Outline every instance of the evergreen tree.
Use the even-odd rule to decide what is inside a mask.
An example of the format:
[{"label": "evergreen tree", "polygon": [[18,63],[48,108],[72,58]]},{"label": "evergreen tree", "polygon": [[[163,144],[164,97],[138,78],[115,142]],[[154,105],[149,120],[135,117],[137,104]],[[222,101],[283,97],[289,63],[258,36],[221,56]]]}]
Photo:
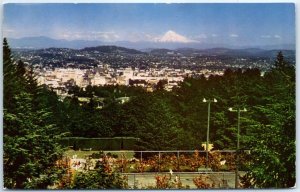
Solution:
[{"label": "evergreen tree", "polygon": [[[37,107],[35,102],[39,96],[39,90],[36,83],[31,79],[27,80],[28,76],[24,75],[22,63],[16,65],[13,60],[6,39],[4,39],[3,45],[4,55],[3,53],[4,65],[4,125],[3,129],[4,151],[4,187],[12,189],[22,189],[26,188],[35,189],[44,189],[58,180],[62,171],[57,169],[55,165],[56,161],[61,158],[62,150],[58,143],[59,135],[56,125],[48,123],[47,119],[51,119],[53,115],[46,105]],[[32,80],[31,84],[27,83]]]},{"label": "evergreen tree", "polygon": [[247,139],[251,150],[251,164],[248,172],[246,176],[255,186],[262,188],[279,187],[277,188],[292,187],[295,185],[295,177],[296,149],[295,143],[296,139],[295,132],[295,81],[295,70],[284,60],[281,52],[279,52],[275,64],[276,67],[265,76],[265,90],[262,104],[256,106],[254,109],[258,115],[252,116],[254,121],[257,121],[252,125],[252,129]]},{"label": "evergreen tree", "polygon": [[282,51],[280,51],[277,55],[275,63],[274,67],[275,65],[275,69],[276,68],[280,70],[280,69],[284,69],[287,65],[287,63],[284,58]]},{"label": "evergreen tree", "polygon": [[25,75],[26,71],[24,63],[22,60],[19,60],[17,66],[17,71],[16,72],[19,77],[21,77]]},{"label": "evergreen tree", "polygon": [[21,82],[25,82],[23,78],[16,75],[16,69],[15,62],[11,54],[11,51],[7,42],[6,38],[4,38],[3,43],[3,80],[4,96],[4,100],[3,105],[4,103],[4,107],[7,110],[13,111],[14,109],[14,95],[18,94],[23,88],[23,86],[19,83]]}]

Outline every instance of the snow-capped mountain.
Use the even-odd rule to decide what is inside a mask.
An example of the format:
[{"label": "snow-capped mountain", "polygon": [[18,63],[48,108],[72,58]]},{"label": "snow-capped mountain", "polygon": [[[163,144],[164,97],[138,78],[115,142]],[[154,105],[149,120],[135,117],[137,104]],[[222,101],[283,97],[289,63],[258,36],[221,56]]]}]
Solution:
[{"label": "snow-capped mountain", "polygon": [[193,40],[192,40],[171,30],[170,30],[166,32],[162,37],[157,39],[157,42],[168,42],[181,43],[185,43],[198,42]]}]

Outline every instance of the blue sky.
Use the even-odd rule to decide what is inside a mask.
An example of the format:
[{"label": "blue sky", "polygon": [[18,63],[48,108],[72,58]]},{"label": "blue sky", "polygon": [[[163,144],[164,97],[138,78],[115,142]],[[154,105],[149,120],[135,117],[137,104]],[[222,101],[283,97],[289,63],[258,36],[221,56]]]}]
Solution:
[{"label": "blue sky", "polygon": [[57,39],[63,39],[72,40],[76,39],[89,40],[97,40],[110,42],[119,41],[156,41],[164,36],[166,32],[171,30],[182,37],[195,42],[204,43],[220,43],[234,45],[258,45],[281,44],[295,44],[295,15],[294,4],[272,4],[268,3],[244,4],[230,4],[225,4],[4,4],[4,13],[3,34],[7,37],[16,38],[34,36],[45,36]]}]

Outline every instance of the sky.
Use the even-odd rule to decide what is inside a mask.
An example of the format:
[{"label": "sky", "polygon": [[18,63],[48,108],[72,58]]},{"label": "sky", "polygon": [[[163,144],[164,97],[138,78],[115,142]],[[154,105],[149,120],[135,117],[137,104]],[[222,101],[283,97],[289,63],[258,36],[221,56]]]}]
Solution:
[{"label": "sky", "polygon": [[3,36],[10,38],[15,38],[39,36],[45,36],[56,39],[77,40],[97,40],[106,42],[123,41],[130,41],[134,42],[143,41],[179,41],[203,43],[218,43],[234,45],[259,45],[282,44],[295,44],[295,8],[293,3],[263,3],[247,4],[243,3],[237,4],[228,3],[224,4],[218,4],[214,3],[210,4],[140,4],[60,4],[4,4]]}]

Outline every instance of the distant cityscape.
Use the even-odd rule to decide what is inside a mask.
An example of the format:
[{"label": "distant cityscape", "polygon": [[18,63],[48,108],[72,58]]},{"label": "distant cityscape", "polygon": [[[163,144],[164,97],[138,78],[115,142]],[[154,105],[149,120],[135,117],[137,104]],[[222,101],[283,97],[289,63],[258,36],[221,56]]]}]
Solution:
[{"label": "distant cityscape", "polygon": [[[168,91],[170,91],[187,77],[198,77],[203,75],[207,78],[211,75],[223,75],[225,69],[229,68],[236,69],[257,68],[261,70],[262,74],[271,67],[278,51],[274,50],[269,51],[260,49],[242,49],[238,50],[232,49],[220,48],[201,50],[189,48],[183,48],[174,50],[164,49],[149,49],[143,52],[137,50],[114,46],[99,46],[80,49],[57,48],[39,49],[14,49],[13,51],[16,58],[21,59],[28,66],[32,66],[36,74],[38,83],[46,86],[54,90],[57,94],[66,96],[68,92],[68,87],[77,86],[84,89],[88,85],[94,86],[113,85],[138,86],[142,87],[147,91],[152,92],[159,81],[164,81],[164,88]],[[295,52],[288,49],[285,53],[289,61],[294,64],[295,62]]]}]

